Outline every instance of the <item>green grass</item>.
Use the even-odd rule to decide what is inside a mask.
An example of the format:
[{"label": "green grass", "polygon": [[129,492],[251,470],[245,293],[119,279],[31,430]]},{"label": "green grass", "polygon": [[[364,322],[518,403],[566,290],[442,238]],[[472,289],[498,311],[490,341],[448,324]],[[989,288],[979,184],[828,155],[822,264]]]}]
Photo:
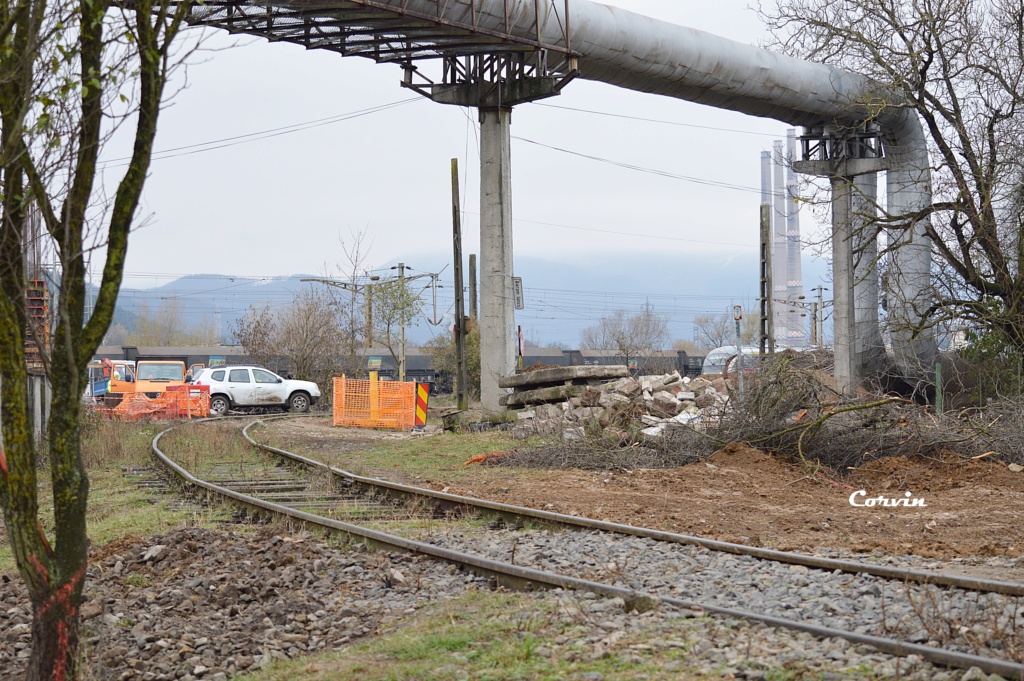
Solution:
[{"label": "green grass", "polygon": [[[509,469],[464,464],[476,455],[508,451],[525,446],[524,442],[515,440],[503,432],[459,433],[445,433],[437,435],[405,439],[385,439],[369,442],[359,451],[336,454],[327,453],[308,446],[288,446],[275,437],[273,424],[250,431],[257,441],[293,451],[359,475],[388,478],[391,471],[398,473],[406,479],[429,478],[442,475],[448,481],[482,484],[500,480],[508,477]],[[538,475],[536,471],[516,470],[518,476]]]},{"label": "green grass", "polygon": [[[131,536],[151,537],[163,534],[173,528],[188,525],[211,525],[227,514],[217,511],[171,510],[152,490],[139,487],[134,479],[123,476],[122,466],[150,466],[153,462],[150,454],[152,438],[167,424],[124,422],[85,418],[82,425],[82,456],[87,468],[90,484],[87,518],[87,532],[93,547],[101,547],[113,541]],[[40,521],[53,542],[53,499],[48,467],[42,465],[38,472]],[[14,575],[17,571],[11,548],[4,532],[0,538],[0,574]]]},{"label": "green grass", "polygon": [[599,672],[607,679],[662,681],[696,679],[703,677],[685,674],[678,665],[684,654],[682,650],[667,650],[654,654],[636,654],[625,644],[602,659],[590,659],[589,650],[583,643],[575,648],[580,654],[555,655],[550,642],[558,636],[581,641],[585,634],[580,622],[558,611],[555,599],[538,599],[530,595],[480,592],[435,607],[381,636],[355,645],[344,652],[277,663],[247,678],[257,681],[285,681],[305,679],[323,681],[453,681],[459,679],[494,681],[577,679],[586,672]]}]

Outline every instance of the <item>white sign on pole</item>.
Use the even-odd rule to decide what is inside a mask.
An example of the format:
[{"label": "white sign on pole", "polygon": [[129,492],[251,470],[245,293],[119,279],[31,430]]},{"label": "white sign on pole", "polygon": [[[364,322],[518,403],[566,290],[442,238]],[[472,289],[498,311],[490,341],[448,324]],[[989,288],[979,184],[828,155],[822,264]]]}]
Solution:
[{"label": "white sign on pole", "polygon": [[515,310],[523,310],[525,307],[522,278],[520,277],[512,277],[514,297]]}]

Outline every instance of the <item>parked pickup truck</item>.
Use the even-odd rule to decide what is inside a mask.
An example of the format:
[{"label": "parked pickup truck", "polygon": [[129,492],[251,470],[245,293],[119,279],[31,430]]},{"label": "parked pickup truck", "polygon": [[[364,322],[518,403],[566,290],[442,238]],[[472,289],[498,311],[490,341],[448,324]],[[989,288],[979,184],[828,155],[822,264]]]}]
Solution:
[{"label": "parked pickup truck", "polygon": [[317,383],[308,381],[285,379],[262,367],[251,365],[237,366],[225,366],[203,369],[192,382],[197,385],[208,385],[210,389],[210,416],[219,416],[234,408],[268,407],[285,409],[295,412],[306,412],[322,397]]}]

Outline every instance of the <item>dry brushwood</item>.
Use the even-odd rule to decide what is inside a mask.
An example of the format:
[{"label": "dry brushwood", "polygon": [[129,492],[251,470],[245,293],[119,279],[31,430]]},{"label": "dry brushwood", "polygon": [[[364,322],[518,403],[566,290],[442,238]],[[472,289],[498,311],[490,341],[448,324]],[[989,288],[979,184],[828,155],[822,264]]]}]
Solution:
[{"label": "dry brushwood", "polygon": [[649,438],[642,435],[641,407],[630,402],[598,428],[588,428],[584,438],[564,441],[562,432],[555,432],[542,446],[523,450],[488,465],[553,468],[608,469],[667,468],[703,460],[729,443],[738,442],[778,456],[791,457],[808,466],[822,465],[842,474],[871,460],[892,456],[944,458],[952,453],[966,458],[996,451],[1002,460],[1024,462],[1024,405],[1002,401],[983,411],[965,411],[940,418],[928,407],[883,394],[865,394],[855,399],[843,398],[829,386],[827,356],[808,353],[797,355],[787,353],[764,361],[748,382],[744,399],[734,398],[712,418],[704,417],[699,427],[675,427],[665,430],[661,438]]}]

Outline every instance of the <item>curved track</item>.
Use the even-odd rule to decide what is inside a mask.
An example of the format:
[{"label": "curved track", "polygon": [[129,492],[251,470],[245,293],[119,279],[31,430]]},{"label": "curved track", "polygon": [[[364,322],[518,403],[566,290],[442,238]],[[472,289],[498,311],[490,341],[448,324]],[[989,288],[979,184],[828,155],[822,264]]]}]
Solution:
[{"label": "curved track", "polygon": [[[171,428],[160,433],[153,441],[154,456],[186,485],[229,499],[257,514],[268,513],[331,529],[383,548],[419,553],[462,566],[513,588],[552,587],[589,591],[611,597],[620,597],[637,610],[655,606],[658,601],[683,608],[739,618],[808,633],[820,637],[837,637],[896,655],[917,655],[932,663],[961,668],[977,667],[988,673],[1024,680],[1024,664],[889,638],[737,608],[673,597],[660,593],[643,593],[631,588],[489,559],[470,553],[410,539],[367,527],[366,520],[380,517],[367,509],[388,509],[384,516],[400,520],[395,502],[415,500],[414,506],[435,518],[473,513],[500,517],[508,524],[539,523],[700,547],[709,550],[816,569],[872,576],[909,584],[931,585],[1018,598],[1024,594],[1024,584],[964,577],[783,552],[583,518],[454,495],[357,475],[254,440],[247,431],[260,420],[253,420],[241,432],[251,445],[311,472],[329,475],[332,490],[343,489],[343,494],[317,492],[315,501],[297,491],[302,482],[275,469],[279,479],[255,486],[240,480],[201,480],[162,452],[158,442]],[[348,519],[363,519],[358,523],[336,519],[339,507]],[[301,510],[303,505],[320,513]]]}]

